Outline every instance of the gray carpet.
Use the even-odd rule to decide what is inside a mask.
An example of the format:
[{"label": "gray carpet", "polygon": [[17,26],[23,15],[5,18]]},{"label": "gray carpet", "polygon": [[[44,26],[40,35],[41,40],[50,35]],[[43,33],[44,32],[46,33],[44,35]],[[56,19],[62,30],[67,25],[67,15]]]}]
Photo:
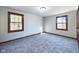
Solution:
[{"label": "gray carpet", "polygon": [[39,34],[37,35],[32,36],[28,37],[27,37],[20,39],[12,41],[6,43],[0,44],[0,52],[3,53],[78,53],[78,47],[77,40],[64,37],[54,35],[46,34]]}]

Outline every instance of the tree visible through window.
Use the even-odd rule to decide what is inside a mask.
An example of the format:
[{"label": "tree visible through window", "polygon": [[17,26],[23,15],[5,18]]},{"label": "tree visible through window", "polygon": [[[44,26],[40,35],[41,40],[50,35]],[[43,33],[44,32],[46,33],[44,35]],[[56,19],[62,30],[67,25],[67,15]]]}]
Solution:
[{"label": "tree visible through window", "polygon": [[25,17],[21,14],[16,13],[8,12],[8,32],[14,32],[23,31],[24,29],[24,20],[23,17]]},{"label": "tree visible through window", "polygon": [[60,16],[56,17],[56,29],[59,30],[68,30],[68,25],[67,27],[68,23],[67,15],[63,15],[65,16]]}]

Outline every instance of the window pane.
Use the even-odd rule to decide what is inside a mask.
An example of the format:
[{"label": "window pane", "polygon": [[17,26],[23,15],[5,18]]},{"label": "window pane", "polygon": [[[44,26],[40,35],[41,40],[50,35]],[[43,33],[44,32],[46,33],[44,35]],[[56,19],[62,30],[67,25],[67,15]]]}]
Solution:
[{"label": "window pane", "polygon": [[57,23],[61,23],[62,22],[62,18],[57,18]]},{"label": "window pane", "polygon": [[62,17],[62,20],[66,20],[66,17]]},{"label": "window pane", "polygon": [[18,23],[15,23],[15,30],[18,30]]},{"label": "window pane", "polygon": [[65,29],[66,29],[66,24],[62,24],[62,28]]},{"label": "window pane", "polygon": [[22,27],[22,23],[18,23],[18,29],[20,29],[21,31]]},{"label": "window pane", "polygon": [[66,23],[66,17],[60,17],[62,18],[57,18],[57,23],[63,23],[61,22]]},{"label": "window pane", "polygon": [[17,15],[15,15],[15,22],[18,22],[18,18],[19,19]]},{"label": "window pane", "polygon": [[11,22],[15,22],[15,17],[12,13],[10,16]]},{"label": "window pane", "polygon": [[10,23],[10,30],[15,30],[15,24],[14,23]]},{"label": "window pane", "polygon": [[66,23],[66,17],[62,17],[62,19],[63,23]]},{"label": "window pane", "polygon": [[18,21],[21,22],[22,22],[22,16],[19,16],[19,17]]},{"label": "window pane", "polygon": [[62,29],[62,24],[57,24],[57,28]]},{"label": "window pane", "polygon": [[64,22],[62,23],[66,23],[66,19],[61,20]]}]

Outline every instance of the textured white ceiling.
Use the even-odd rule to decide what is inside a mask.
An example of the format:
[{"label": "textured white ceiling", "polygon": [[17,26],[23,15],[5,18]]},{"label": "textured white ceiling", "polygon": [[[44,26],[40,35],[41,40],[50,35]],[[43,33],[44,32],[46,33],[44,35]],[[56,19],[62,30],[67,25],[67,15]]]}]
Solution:
[{"label": "textured white ceiling", "polygon": [[77,10],[78,6],[44,6],[48,9],[45,11],[41,11],[40,8],[41,7],[43,6],[7,6],[11,8],[12,8],[26,12],[38,15],[43,17],[57,14],[67,12],[74,10]]}]

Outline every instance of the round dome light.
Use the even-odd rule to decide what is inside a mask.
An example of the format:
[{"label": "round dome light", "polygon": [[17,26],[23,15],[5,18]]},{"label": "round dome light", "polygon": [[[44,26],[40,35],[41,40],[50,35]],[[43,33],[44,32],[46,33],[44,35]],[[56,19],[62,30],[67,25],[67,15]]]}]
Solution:
[{"label": "round dome light", "polygon": [[46,11],[46,7],[41,7],[40,10],[42,11]]}]

